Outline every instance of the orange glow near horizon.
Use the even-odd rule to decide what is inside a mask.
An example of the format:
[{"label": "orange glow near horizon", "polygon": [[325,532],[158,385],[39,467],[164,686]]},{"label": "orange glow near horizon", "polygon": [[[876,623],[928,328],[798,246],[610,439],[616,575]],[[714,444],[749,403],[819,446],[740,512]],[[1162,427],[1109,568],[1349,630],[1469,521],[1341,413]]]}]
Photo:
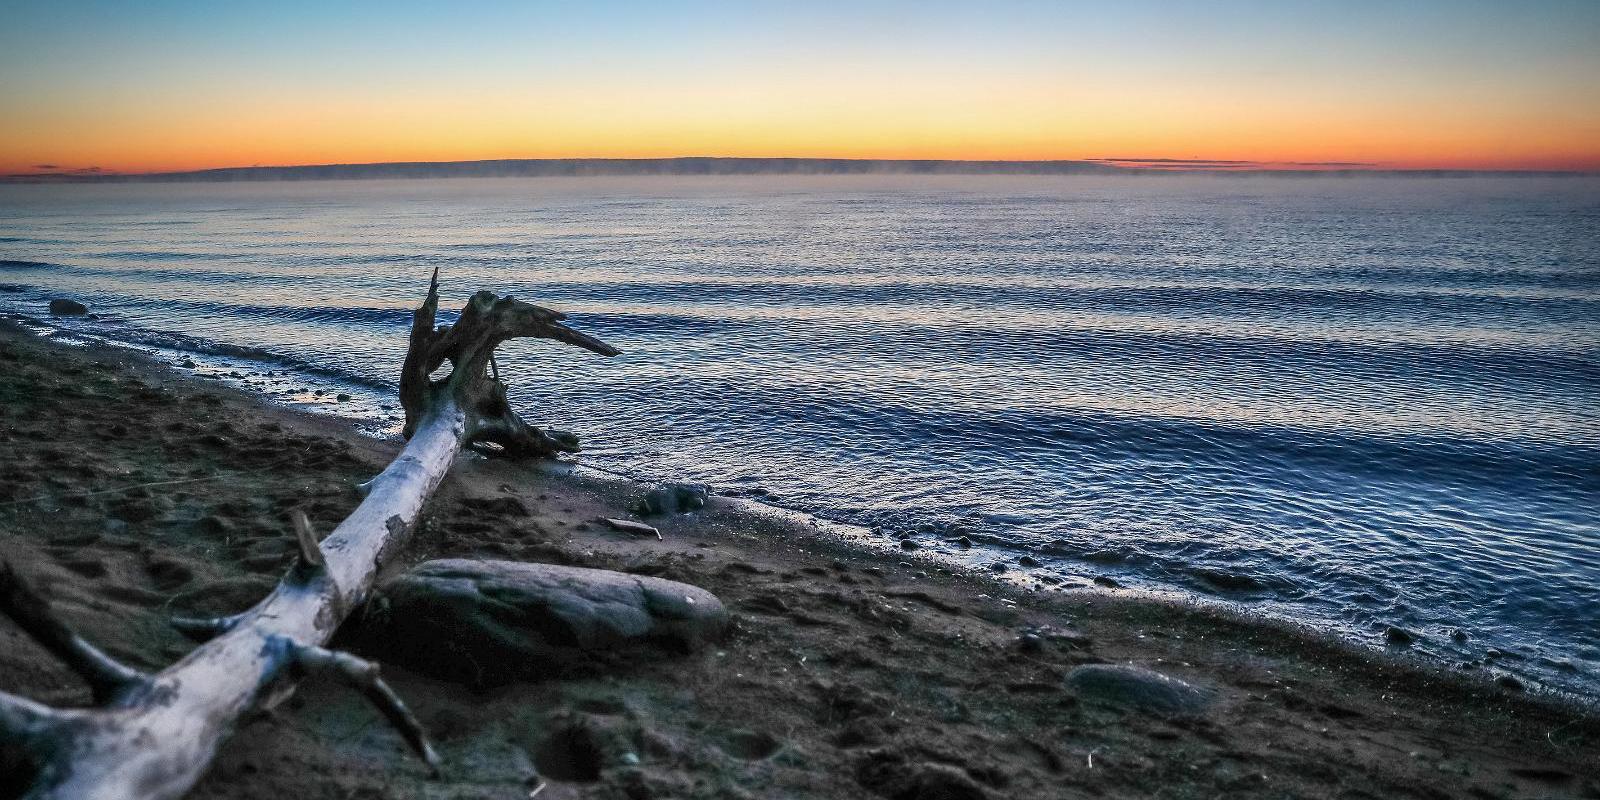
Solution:
[{"label": "orange glow near horizon", "polygon": [[309,99],[235,107],[50,109],[43,119],[0,129],[0,174],[93,168],[118,173],[166,172],[226,167],[525,158],[650,158],[688,156],[1017,160],[1173,158],[1257,162],[1268,168],[1327,162],[1358,163],[1384,169],[1477,169],[1600,170],[1600,126],[1588,120],[1531,127],[1523,114],[1469,122],[1464,111],[1326,110],[1237,104],[1225,118],[1206,118],[1180,106],[1079,97],[1050,105],[1034,104],[1034,98],[976,97],[880,104],[865,96],[848,103],[833,95],[828,108],[787,108],[755,98],[715,96],[674,104],[601,89],[590,97],[611,97],[608,103],[577,97],[533,97],[519,103],[495,98],[440,98],[423,106]]},{"label": "orange glow near horizon", "polygon": [[1540,11],[1420,0],[1414,7],[1330,8],[1303,2],[1260,4],[1237,0],[1189,5],[1128,0],[1112,9],[1093,4],[904,5],[889,0],[804,10],[702,1],[671,9],[616,0],[592,6],[495,5],[474,15],[417,7],[228,6],[200,14],[193,7],[157,0],[148,6],[101,3],[88,11],[41,2],[0,26],[0,174],[93,169],[132,174],[228,167],[521,158],[635,158],[689,156],[1049,160],[1174,158],[1261,162],[1270,169],[1310,162],[1357,162],[1381,168],[1600,170],[1600,6],[1553,5]]}]

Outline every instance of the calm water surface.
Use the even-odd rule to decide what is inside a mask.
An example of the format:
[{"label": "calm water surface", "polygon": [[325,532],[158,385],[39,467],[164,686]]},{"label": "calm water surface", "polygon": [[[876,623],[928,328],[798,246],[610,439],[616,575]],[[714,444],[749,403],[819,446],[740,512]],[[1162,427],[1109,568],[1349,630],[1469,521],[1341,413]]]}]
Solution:
[{"label": "calm water surface", "polygon": [[[542,343],[514,345],[501,364],[524,364],[512,394],[532,418],[580,432],[588,463],[641,478],[691,478],[917,541],[984,567],[993,562],[1071,585],[1105,573],[1134,586],[1199,592],[1374,641],[1389,623],[1419,632],[1424,650],[1463,661],[1496,647],[1523,657],[1496,662],[1521,676],[1592,695],[1600,680],[1600,179],[1291,179],[1158,176],[1139,178],[574,179],[254,184],[0,187],[0,303],[36,314],[46,296],[78,296],[106,318],[89,324],[111,337],[197,352],[254,356],[318,381],[392,395],[410,311],[439,265],[447,308],[483,287],[570,311],[576,324],[625,350],[612,361]],[[964,555],[950,541],[964,534],[980,546]],[[1026,551],[1045,566],[1025,571],[1014,560]]]}]

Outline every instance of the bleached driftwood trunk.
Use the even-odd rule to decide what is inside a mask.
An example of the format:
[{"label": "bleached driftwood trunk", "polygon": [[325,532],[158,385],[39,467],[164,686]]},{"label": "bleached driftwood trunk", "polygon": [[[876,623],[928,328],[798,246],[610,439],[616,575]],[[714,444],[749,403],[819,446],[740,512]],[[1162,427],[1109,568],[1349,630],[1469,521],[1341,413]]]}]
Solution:
[{"label": "bleached driftwood trunk", "polygon": [[[89,683],[99,706],[81,709],[56,709],[0,692],[0,795],[57,800],[115,800],[179,798],[197,782],[242,714],[285,695],[301,677],[324,673],[362,690],[437,773],[438,760],[413,716],[378,676],[376,664],[323,648],[347,614],[367,597],[385,560],[413,529],[424,504],[465,446],[508,455],[547,455],[576,448],[573,436],[543,432],[520,421],[505,402],[505,387],[491,371],[494,347],[513,337],[551,338],[610,356],[616,349],[562,325],[559,313],[481,291],[471,298],[455,326],[436,328],[437,270],[426,300],[416,313],[400,386],[409,441],[401,454],[363,489],[368,493],[356,510],[319,543],[301,516],[294,525],[301,555],[269,597],[241,614],[217,620],[175,620],[188,634],[207,641],[169,668],[150,675],[118,663],[70,631],[8,566],[0,565],[0,609]],[[438,381],[429,377],[448,359],[451,373]]]}]

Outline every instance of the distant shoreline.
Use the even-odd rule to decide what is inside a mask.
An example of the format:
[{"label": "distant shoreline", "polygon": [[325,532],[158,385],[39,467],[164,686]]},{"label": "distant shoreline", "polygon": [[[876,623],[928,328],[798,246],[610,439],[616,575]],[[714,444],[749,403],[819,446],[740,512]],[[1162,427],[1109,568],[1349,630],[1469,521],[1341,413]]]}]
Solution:
[{"label": "distant shoreline", "polygon": [[877,159],[676,157],[637,159],[605,158],[513,159],[439,162],[394,162],[292,166],[250,166],[187,171],[129,174],[77,171],[9,174],[0,177],[2,183],[85,183],[273,181],[636,176],[803,176],[902,175],[927,176],[976,175],[1045,176],[1090,175],[1142,176],[1175,174],[1190,175],[1300,177],[1359,177],[1363,176],[1449,178],[1472,177],[1588,177],[1598,173],[1570,171],[1334,168],[1330,169],[1188,166],[1183,161],[1157,166],[1125,166],[1105,160],[911,160]]}]

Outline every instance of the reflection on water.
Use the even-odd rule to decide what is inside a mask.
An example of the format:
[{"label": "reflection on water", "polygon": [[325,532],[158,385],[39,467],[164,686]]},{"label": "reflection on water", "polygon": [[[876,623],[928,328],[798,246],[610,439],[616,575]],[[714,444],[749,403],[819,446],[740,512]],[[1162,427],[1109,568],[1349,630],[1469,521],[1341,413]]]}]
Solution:
[{"label": "reflection on water", "polygon": [[[440,265],[447,299],[485,287],[573,312],[579,325],[624,349],[618,360],[589,359],[536,344],[514,344],[504,361],[552,359],[512,394],[533,416],[579,430],[592,463],[643,477],[691,477],[735,489],[765,488],[778,502],[941,546],[959,534],[990,545],[985,560],[1028,549],[1054,577],[1112,573],[1127,581],[1220,594],[1366,636],[1392,622],[1420,631],[1431,650],[1470,658],[1489,645],[1521,652],[1534,675],[1582,687],[1600,676],[1600,188],[1596,180],[1160,178],[905,178],[571,179],[212,185],[0,186],[0,283],[19,289],[0,298],[32,308],[45,293],[69,293],[88,301],[120,335],[202,350],[226,345],[377,387],[393,386],[408,321],[430,268]],[[1473,634],[1464,648],[1448,640],[1454,626]]]}]

